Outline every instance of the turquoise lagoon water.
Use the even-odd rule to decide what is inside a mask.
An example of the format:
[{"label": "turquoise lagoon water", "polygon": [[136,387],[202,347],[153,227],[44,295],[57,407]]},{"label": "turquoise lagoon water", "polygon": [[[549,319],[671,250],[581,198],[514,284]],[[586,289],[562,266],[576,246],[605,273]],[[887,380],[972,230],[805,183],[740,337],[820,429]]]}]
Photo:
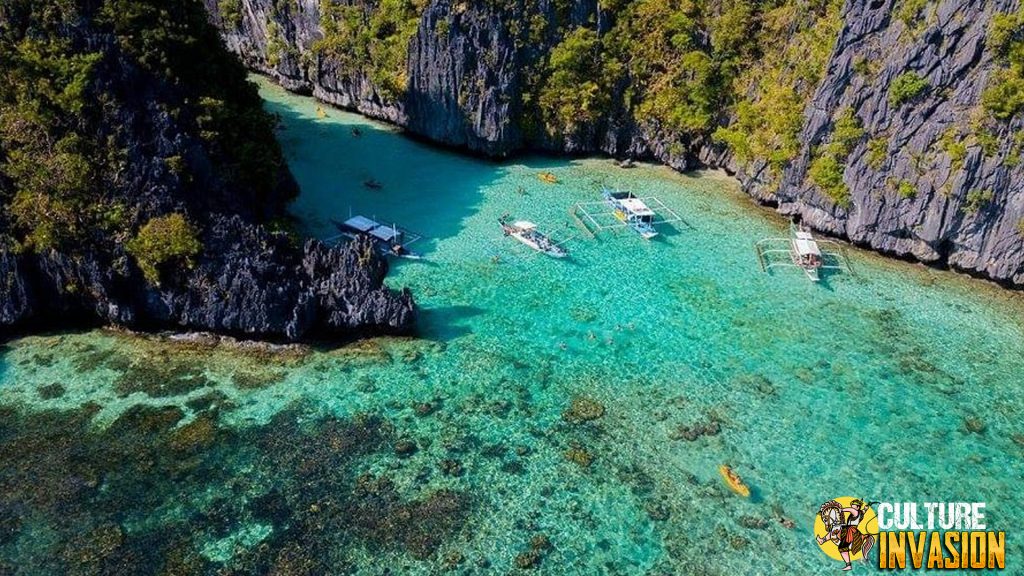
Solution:
[{"label": "turquoise lagoon water", "polygon": [[[813,516],[822,502],[843,494],[884,501],[985,501],[990,528],[1009,531],[1009,563],[1023,552],[1013,532],[1024,520],[1020,492],[1024,446],[1024,300],[984,283],[851,250],[854,273],[831,274],[814,286],[798,272],[761,273],[751,244],[760,238],[786,234],[786,222],[750,203],[730,180],[716,173],[683,176],[653,165],[624,170],[605,160],[524,159],[495,164],[425,146],[366,119],[331,109],[321,119],[315,102],[259,81],[269,108],[282,117],[281,141],[303,192],[292,208],[304,233],[324,238],[334,235],[331,219],[362,212],[422,232],[425,261],[396,263],[388,284],[412,289],[421,308],[419,338],[370,340],[339,349],[270,352],[95,332],[28,337],[8,344],[0,364],[4,424],[0,424],[0,455],[11,461],[2,513],[20,518],[0,539],[0,558],[27,574],[74,566],[87,572],[144,566],[146,571],[395,574],[511,574],[826,574],[838,569],[812,543]],[[623,231],[586,239],[569,223],[568,208],[575,202],[596,200],[605,183],[656,195],[686,219],[651,243]],[[567,262],[538,257],[502,235],[496,221],[504,213],[534,221],[568,242]],[[749,500],[730,493],[717,473],[720,464],[730,464],[753,489]],[[597,419],[573,418],[573,401],[580,408],[604,407]],[[540,171],[553,171],[560,183],[541,183]],[[361,185],[370,178],[384,185],[377,191]]]}]

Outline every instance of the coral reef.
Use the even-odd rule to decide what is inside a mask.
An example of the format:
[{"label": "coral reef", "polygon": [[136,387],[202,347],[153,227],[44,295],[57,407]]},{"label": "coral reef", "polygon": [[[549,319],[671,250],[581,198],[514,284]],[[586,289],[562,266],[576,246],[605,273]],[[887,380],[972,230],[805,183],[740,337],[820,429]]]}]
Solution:
[{"label": "coral reef", "polygon": [[[94,406],[73,411],[24,414],[9,408],[0,409],[0,458],[6,465],[0,482],[0,554],[28,573],[188,574],[273,572],[283,574],[317,574],[343,567],[346,547],[357,545],[415,559],[429,559],[462,530],[472,505],[468,494],[444,488],[403,495],[388,477],[357,472],[360,459],[389,450],[397,431],[377,415],[360,415],[348,420],[313,415],[300,406],[278,413],[268,425],[241,429],[221,426],[217,410],[205,410],[188,421],[180,408],[135,406],[104,429],[93,424]],[[244,533],[254,520],[274,529],[260,541],[231,550],[224,559],[210,560],[209,543]],[[18,549],[28,523],[51,530],[56,537]],[[458,551],[450,550],[438,563],[462,564]]]},{"label": "coral reef", "polygon": [[599,419],[605,414],[605,407],[600,403],[587,397],[577,396],[572,399],[570,405],[562,414],[562,418],[567,422],[573,424],[579,424]]}]

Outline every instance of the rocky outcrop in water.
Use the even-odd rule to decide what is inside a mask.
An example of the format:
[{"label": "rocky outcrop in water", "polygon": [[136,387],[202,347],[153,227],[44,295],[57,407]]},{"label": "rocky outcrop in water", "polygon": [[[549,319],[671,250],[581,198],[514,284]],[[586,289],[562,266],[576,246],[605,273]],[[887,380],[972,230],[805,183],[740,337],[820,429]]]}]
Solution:
[{"label": "rocky outcrop in water", "polygon": [[[802,87],[811,95],[803,106],[798,152],[774,171],[766,158],[741,159],[707,133],[681,135],[652,123],[637,122],[634,112],[616,104],[594,122],[567,133],[553,134],[532,128],[528,102],[537,97],[531,82],[565,32],[583,26],[607,33],[614,17],[590,0],[563,3],[540,0],[529,11],[524,3],[428,1],[407,48],[405,92],[389,95],[366,69],[344,67],[315,49],[324,36],[320,1],[303,0],[283,6],[270,0],[204,0],[226,43],[253,69],[273,76],[284,86],[398,125],[434,141],[500,157],[525,148],[571,153],[604,152],[614,156],[655,159],[682,171],[701,165],[724,168],[738,177],[748,194],[825,232],[886,253],[951,267],[1017,286],[1024,285],[1024,187],[1019,163],[1021,116],[976,130],[982,93],[1000,63],[986,39],[995,17],[1020,8],[1016,0],[928,2],[914,21],[900,19],[906,10],[903,0],[845,0],[838,35],[818,85]],[[864,131],[835,169],[848,194],[825,194],[809,175],[809,168],[831,138],[837,119],[851,110]],[[889,95],[897,78],[909,72],[925,81],[927,89],[896,105]],[[731,110],[721,110],[720,126],[731,126],[736,119]],[[353,6],[373,15],[376,4],[358,1]],[[620,84],[611,88],[619,102],[630,88]]]},{"label": "rocky outcrop in water", "polygon": [[[298,192],[274,138],[272,123],[241,65],[223,49],[200,4],[190,1],[160,2],[133,1],[129,11],[117,0],[109,0],[67,11],[51,9],[47,2],[0,5],[0,65],[10,82],[0,89],[0,312],[0,334],[22,329],[108,324],[136,329],[184,329],[293,340],[408,332],[414,322],[414,304],[408,291],[394,292],[382,284],[388,268],[366,239],[336,248],[276,230],[287,227],[286,203]],[[156,29],[174,34],[148,34]]]},{"label": "rocky outcrop in water", "polygon": [[100,323],[142,329],[188,329],[295,340],[310,337],[350,336],[406,332],[414,323],[414,306],[410,292],[394,293],[382,284],[388,264],[375,254],[368,240],[364,239],[333,249],[316,240],[308,240],[301,248],[293,246],[288,236],[269,232],[236,216],[213,215],[208,233],[204,235],[206,254],[195,267],[158,286],[149,286],[139,275],[119,270],[108,254],[101,252],[72,256],[56,251],[40,255],[16,255],[0,249],[0,326],[62,326]]}]

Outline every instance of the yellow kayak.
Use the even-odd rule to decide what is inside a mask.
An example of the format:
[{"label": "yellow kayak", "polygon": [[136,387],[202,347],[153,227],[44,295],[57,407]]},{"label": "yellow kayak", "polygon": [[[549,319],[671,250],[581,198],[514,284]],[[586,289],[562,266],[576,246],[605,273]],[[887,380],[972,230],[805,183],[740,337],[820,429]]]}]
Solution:
[{"label": "yellow kayak", "polygon": [[558,181],[557,177],[553,174],[549,172],[545,172],[538,174],[538,178],[544,182],[551,184],[557,183]]},{"label": "yellow kayak", "polygon": [[318,118],[324,118],[328,115],[325,111],[321,106],[317,106],[316,113],[317,111]]},{"label": "yellow kayak", "polygon": [[750,489],[742,480],[736,472],[731,469],[732,468],[724,464],[719,467],[719,471],[725,482],[730,489],[742,497],[750,497]]}]

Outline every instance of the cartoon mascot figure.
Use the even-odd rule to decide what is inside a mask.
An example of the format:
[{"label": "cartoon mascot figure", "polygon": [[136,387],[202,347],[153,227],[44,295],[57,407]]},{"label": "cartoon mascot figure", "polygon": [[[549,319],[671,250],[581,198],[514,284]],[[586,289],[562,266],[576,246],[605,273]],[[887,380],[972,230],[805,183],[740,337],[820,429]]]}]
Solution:
[{"label": "cartoon mascot figure", "polygon": [[831,500],[823,504],[819,510],[819,514],[826,528],[826,534],[815,538],[820,547],[828,540],[836,545],[845,565],[842,571],[848,571],[852,570],[851,559],[851,550],[860,551],[864,562],[868,562],[868,554],[874,543],[874,536],[862,533],[858,528],[870,507],[875,502],[867,503],[855,498],[848,507],[843,507],[837,500]]}]

